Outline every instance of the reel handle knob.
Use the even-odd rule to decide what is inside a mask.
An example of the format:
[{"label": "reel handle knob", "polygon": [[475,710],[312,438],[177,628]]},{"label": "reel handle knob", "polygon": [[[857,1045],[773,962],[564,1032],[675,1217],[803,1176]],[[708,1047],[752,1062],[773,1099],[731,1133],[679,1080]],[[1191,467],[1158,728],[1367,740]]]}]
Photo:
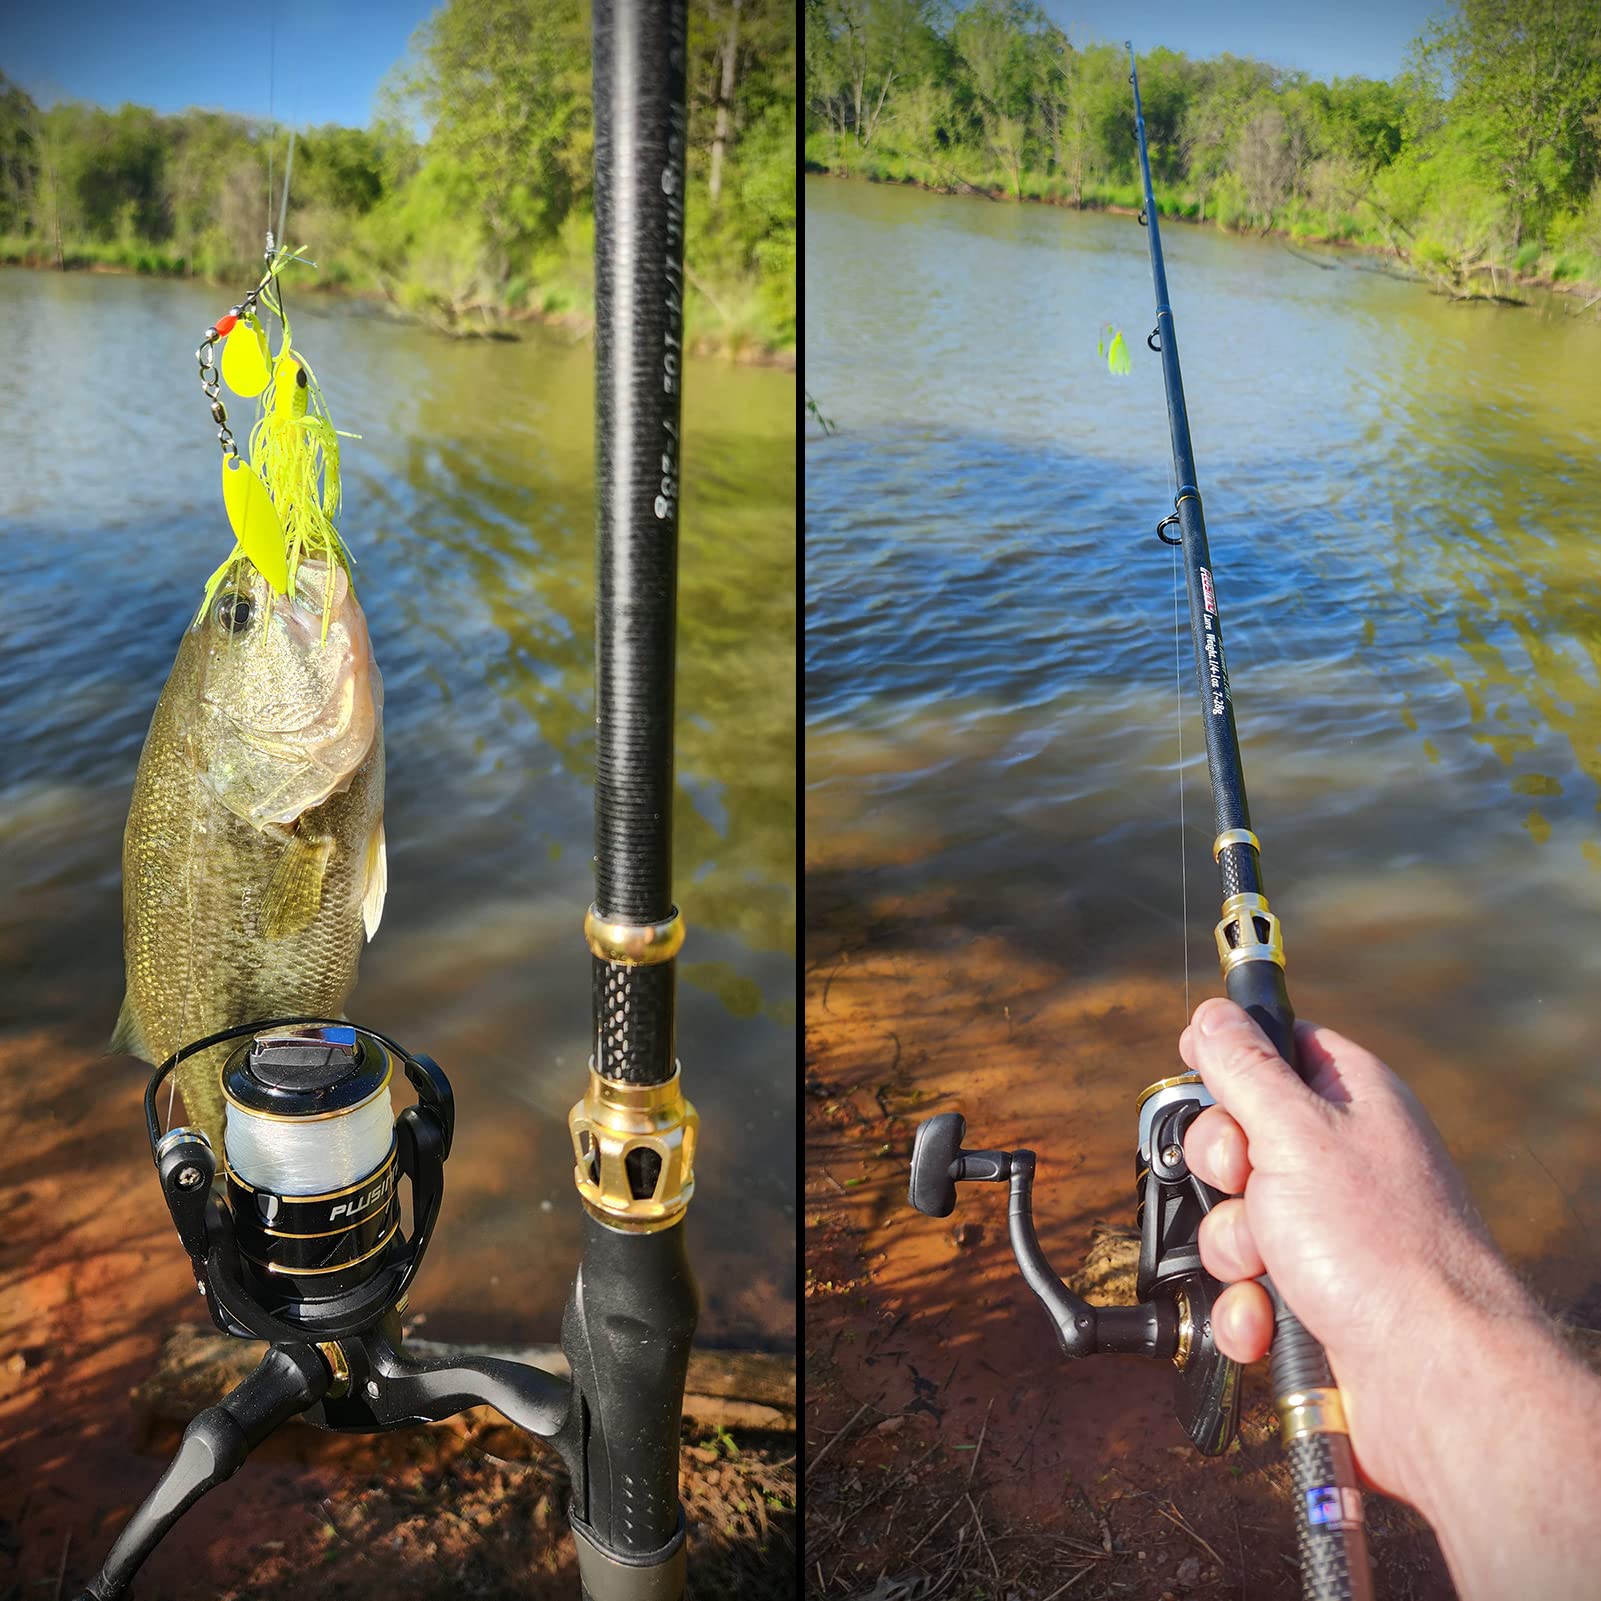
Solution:
[{"label": "reel handle knob", "polygon": [[999,1151],[970,1151],[960,1148],[965,1132],[965,1119],[960,1113],[943,1113],[926,1120],[917,1130],[912,1151],[909,1196],[911,1206],[931,1217],[948,1217],[954,1210],[956,1199],[955,1186],[958,1181],[1007,1182],[1011,1171],[1011,1154]]}]

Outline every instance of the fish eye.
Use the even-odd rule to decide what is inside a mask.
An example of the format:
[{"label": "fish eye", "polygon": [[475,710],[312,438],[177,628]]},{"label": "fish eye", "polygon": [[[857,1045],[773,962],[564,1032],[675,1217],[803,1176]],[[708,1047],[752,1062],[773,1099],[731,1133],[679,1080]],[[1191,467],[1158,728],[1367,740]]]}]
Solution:
[{"label": "fish eye", "polygon": [[219,600],[215,609],[216,620],[222,627],[235,634],[242,632],[248,627],[252,614],[252,605],[248,597],[235,594],[226,596]]}]

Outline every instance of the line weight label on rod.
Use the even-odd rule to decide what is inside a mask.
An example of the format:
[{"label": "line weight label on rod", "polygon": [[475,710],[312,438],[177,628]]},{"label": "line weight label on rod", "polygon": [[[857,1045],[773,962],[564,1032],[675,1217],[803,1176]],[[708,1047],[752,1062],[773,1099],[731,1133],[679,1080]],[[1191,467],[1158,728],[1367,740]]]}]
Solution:
[{"label": "line weight label on rod", "polygon": [[1332,1485],[1312,1488],[1306,1491],[1307,1519],[1311,1525],[1335,1528],[1351,1528],[1363,1523],[1365,1514],[1360,1492],[1352,1488]]}]

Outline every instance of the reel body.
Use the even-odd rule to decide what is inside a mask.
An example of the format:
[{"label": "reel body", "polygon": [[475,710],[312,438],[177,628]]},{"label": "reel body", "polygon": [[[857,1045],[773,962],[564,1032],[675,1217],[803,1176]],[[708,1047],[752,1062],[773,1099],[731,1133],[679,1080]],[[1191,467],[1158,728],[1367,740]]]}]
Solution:
[{"label": "reel body", "polygon": [[[253,1448],[291,1417],[338,1432],[380,1432],[443,1419],[474,1406],[490,1404],[512,1423],[551,1442],[579,1479],[583,1401],[568,1379],[498,1358],[414,1361],[403,1350],[401,1315],[437,1220],[454,1129],[454,1095],[439,1065],[367,1029],[332,1020],[290,1019],[243,1026],[191,1043],[160,1066],[146,1088],[147,1132],[164,1197],[213,1322],[228,1335],[269,1342],[258,1367],[229,1394],[191,1420],[175,1460],[129,1522],[79,1601],[119,1601],[155,1545],[204,1493],[236,1472]],[[162,1134],[155,1104],[158,1087],[179,1062],[203,1049],[248,1035],[222,1069],[226,1108],[221,1184],[216,1152],[203,1132],[182,1125]],[[417,1102],[392,1119],[389,1091],[398,1066],[417,1093]],[[403,1234],[399,1179],[410,1180],[411,1232]]]},{"label": "reel body", "polygon": [[[348,1024],[310,1020],[235,1030],[185,1048],[154,1074],[146,1093],[147,1126],[164,1196],[214,1322],[226,1333],[247,1338],[328,1342],[374,1329],[405,1296],[431,1239],[443,1195],[443,1168],[454,1135],[454,1097],[444,1073],[429,1057],[408,1054],[390,1040]],[[224,1179],[221,1195],[213,1194],[217,1157],[204,1133],[182,1126],[160,1135],[154,1098],[165,1073],[193,1051],[241,1034],[253,1035],[231,1055],[222,1073],[226,1108]],[[418,1102],[388,1125],[388,1095],[397,1065],[418,1093]],[[411,1181],[412,1232],[408,1239],[400,1230],[400,1177]]]},{"label": "reel body", "polygon": [[1138,1306],[1100,1308],[1081,1299],[1053,1272],[1040,1246],[1031,1212],[1035,1152],[962,1150],[966,1120],[958,1113],[940,1113],[918,1127],[912,1152],[910,1202],[928,1216],[947,1217],[955,1208],[957,1182],[1008,1183],[1008,1236],[1022,1275],[1049,1315],[1060,1350],[1073,1359],[1114,1352],[1170,1359],[1176,1367],[1175,1410],[1188,1437],[1206,1455],[1225,1452],[1238,1430],[1241,1369],[1216,1349],[1210,1314],[1222,1287],[1201,1265],[1196,1235],[1201,1219],[1221,1197],[1189,1170],[1183,1155],[1183,1134],[1211,1099],[1195,1074],[1155,1083],[1142,1094],[1135,1166],[1140,1253],[1137,1274]]}]

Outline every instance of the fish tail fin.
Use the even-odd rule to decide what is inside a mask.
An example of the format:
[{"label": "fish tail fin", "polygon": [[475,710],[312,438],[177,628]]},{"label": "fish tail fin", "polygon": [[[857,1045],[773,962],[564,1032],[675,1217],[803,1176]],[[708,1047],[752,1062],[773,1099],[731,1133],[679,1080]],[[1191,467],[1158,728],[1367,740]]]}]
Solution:
[{"label": "fish tail fin", "polygon": [[156,1060],[151,1053],[132,1007],[130,997],[125,994],[112,1035],[107,1047],[107,1054],[128,1054],[152,1063]]}]

